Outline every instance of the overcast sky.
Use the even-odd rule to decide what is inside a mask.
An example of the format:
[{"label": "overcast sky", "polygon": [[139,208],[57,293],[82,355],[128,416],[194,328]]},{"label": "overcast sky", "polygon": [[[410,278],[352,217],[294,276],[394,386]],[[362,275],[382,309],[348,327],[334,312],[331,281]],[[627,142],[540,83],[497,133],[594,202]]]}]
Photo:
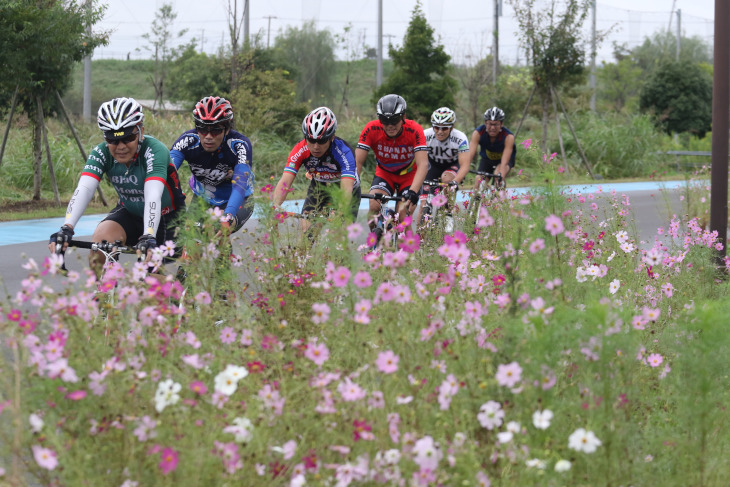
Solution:
[{"label": "overcast sky", "polygon": [[[683,35],[700,37],[712,46],[714,35],[714,0],[597,0],[597,28],[602,31],[613,27],[612,33],[599,49],[599,61],[611,61],[612,41],[624,43],[631,47],[641,44],[645,38],[660,30],[669,28],[676,33],[677,17],[674,11],[681,10],[681,26]],[[328,29],[334,34],[343,34],[345,26],[352,25],[351,44],[377,47],[377,0],[250,0],[250,35],[259,33],[265,45],[269,34],[272,45],[276,35],[287,26],[301,26],[304,21],[315,20],[319,29]],[[485,57],[491,50],[493,25],[493,0],[422,0],[423,10],[429,22],[455,62],[464,62]],[[141,36],[150,30],[155,15],[165,0],[105,0],[108,6],[104,20],[95,28],[112,31],[109,45],[96,50],[93,58],[150,58],[149,50],[136,50],[148,44]],[[198,40],[199,50],[214,54],[228,39],[227,0],[167,0],[173,7],[178,16],[174,24],[175,29],[188,29],[187,34],[174,42],[189,41],[193,36]],[[400,46],[416,0],[383,0],[383,30],[386,56],[388,41]],[[519,44],[513,10],[508,0],[504,0],[503,11],[499,21],[500,41],[499,52],[501,61],[508,64],[524,63],[524,53]],[[339,50],[337,56],[344,57],[344,51]],[[241,10],[245,0],[238,0]]]}]

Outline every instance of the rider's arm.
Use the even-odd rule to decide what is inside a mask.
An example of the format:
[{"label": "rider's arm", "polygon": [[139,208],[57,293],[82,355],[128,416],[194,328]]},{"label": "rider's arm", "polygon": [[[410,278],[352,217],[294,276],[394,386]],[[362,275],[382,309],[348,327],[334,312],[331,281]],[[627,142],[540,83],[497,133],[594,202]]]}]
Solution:
[{"label": "rider's arm", "polygon": [[413,181],[410,187],[411,190],[417,193],[419,192],[428,172],[428,168],[429,164],[428,159],[428,150],[419,150],[415,152],[414,157],[415,163],[417,164],[416,173],[414,177]]},{"label": "rider's arm", "polygon": [[472,134],[469,145],[469,161],[471,165],[471,163],[478,152],[480,139],[481,137],[480,133],[476,129]]},{"label": "rider's arm", "polygon": [[458,157],[459,169],[456,175],[455,179],[458,183],[462,183],[467,175],[469,171],[470,167],[470,151],[459,152]]},{"label": "rider's arm", "polygon": [[99,184],[99,180],[94,177],[88,175],[82,174],[76,189],[68,204],[64,224],[70,226],[71,228],[75,227],[92,198]]},{"label": "rider's arm", "polygon": [[274,206],[279,207],[283,203],[286,198],[288,193],[291,188],[296,175],[297,174],[285,171],[277,184],[272,196]]},{"label": "rider's arm", "polygon": [[143,235],[147,234],[156,236],[162,216],[162,195],[165,188],[164,182],[157,178],[148,178],[144,184],[144,196]]},{"label": "rider's arm", "polygon": [[362,169],[368,154],[368,151],[358,146],[355,150],[355,158],[358,176],[361,177]]},{"label": "rider's arm", "polygon": [[515,140],[514,135],[510,134],[506,136],[505,141],[504,151],[503,151],[500,164],[496,170],[500,174],[504,177],[509,173],[509,162],[513,153]]},{"label": "rider's arm", "polygon": [[235,216],[241,206],[245,204],[247,198],[253,194],[254,180],[254,175],[250,167],[247,163],[238,163],[234,168],[231,184],[232,184],[232,191],[224,212]]}]

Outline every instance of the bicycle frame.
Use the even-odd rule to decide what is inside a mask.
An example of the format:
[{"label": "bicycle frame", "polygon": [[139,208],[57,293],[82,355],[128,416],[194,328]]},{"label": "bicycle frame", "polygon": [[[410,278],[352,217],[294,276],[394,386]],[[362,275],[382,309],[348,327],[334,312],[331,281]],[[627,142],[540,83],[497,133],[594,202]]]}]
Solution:
[{"label": "bicycle frame", "polygon": [[397,232],[393,231],[397,213],[394,208],[389,207],[387,203],[391,201],[400,202],[402,197],[394,196],[390,196],[380,193],[366,193],[361,195],[361,198],[377,200],[380,204],[380,208],[376,222],[376,226],[374,230],[376,237],[376,242],[372,249],[376,249],[382,238],[386,233],[390,233],[392,237],[391,245],[395,247],[398,237]]},{"label": "bicycle frame", "polygon": [[[429,191],[426,196],[426,198],[423,202],[421,210],[419,225],[423,225],[427,217],[432,222],[437,222],[439,218],[440,207],[434,207],[432,201],[436,194]],[[425,180],[422,186],[436,186],[440,188],[442,194],[450,187],[456,188],[454,194],[458,188],[458,184],[454,181],[447,183],[445,183],[439,180]],[[453,231],[453,219],[449,222],[447,219],[447,224],[445,230],[447,233]],[[449,210],[447,213],[447,217],[451,217]],[[453,200],[448,202],[453,205]],[[448,196],[449,200],[453,199],[449,196]]]},{"label": "bicycle frame", "polygon": [[506,187],[504,180],[500,174],[491,173],[482,171],[471,170],[468,172],[481,176],[479,184],[474,188],[474,192],[468,206],[468,215],[473,217],[474,222],[478,220],[482,205],[482,197],[488,200],[494,197],[497,191]]}]

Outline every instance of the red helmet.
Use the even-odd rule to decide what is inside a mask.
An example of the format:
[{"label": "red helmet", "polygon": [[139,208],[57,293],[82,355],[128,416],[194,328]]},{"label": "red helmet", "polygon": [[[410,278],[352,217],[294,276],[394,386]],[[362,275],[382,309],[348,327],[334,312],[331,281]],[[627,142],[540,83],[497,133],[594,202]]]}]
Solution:
[{"label": "red helmet", "polygon": [[224,98],[215,96],[208,96],[200,100],[196,105],[193,114],[196,124],[205,125],[224,124],[230,127],[233,117],[233,111],[230,102]]},{"label": "red helmet", "polygon": [[320,140],[325,140],[331,138],[335,133],[337,126],[337,121],[333,112],[328,107],[319,107],[310,112],[305,118],[302,123],[302,131],[305,138]]}]

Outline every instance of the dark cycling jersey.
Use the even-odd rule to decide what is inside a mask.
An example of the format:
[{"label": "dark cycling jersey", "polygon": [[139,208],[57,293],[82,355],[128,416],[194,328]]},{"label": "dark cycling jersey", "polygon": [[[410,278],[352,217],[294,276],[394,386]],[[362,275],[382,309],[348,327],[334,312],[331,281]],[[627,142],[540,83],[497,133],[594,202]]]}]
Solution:
[{"label": "dark cycling jersey", "polygon": [[225,213],[235,215],[246,199],[253,194],[254,186],[254,176],[251,169],[252,146],[250,140],[241,133],[231,130],[226,136],[217,151],[210,153],[203,150],[197,130],[193,129],[183,133],[172,146],[170,154],[175,167],[179,169],[183,162],[187,161],[192,173],[190,185],[194,193],[213,206],[225,207]]},{"label": "dark cycling jersey", "polygon": [[337,182],[344,178],[349,178],[355,180],[355,186],[359,186],[359,178],[357,174],[355,159],[351,147],[341,138],[335,137],[326,153],[320,158],[312,156],[305,139],[301,141],[291,150],[284,172],[296,174],[303,165],[315,181],[327,183]]},{"label": "dark cycling jersey", "polygon": [[118,195],[120,204],[136,217],[144,218],[144,183],[148,180],[157,179],[165,185],[161,200],[162,208],[161,214],[164,215],[185,206],[185,198],[181,189],[177,171],[171,160],[166,146],[155,138],[145,135],[139,147],[138,157],[131,163],[129,168],[124,164],[116,163],[108,148],[106,143],[101,143],[93,149],[82,171],[82,175],[90,176],[100,181],[105,173]]},{"label": "dark cycling jersey", "polygon": [[417,167],[414,161],[415,152],[428,150],[423,129],[418,123],[412,120],[405,119],[401,133],[397,137],[391,138],[386,134],[380,121],[374,120],[368,123],[361,133],[357,147],[366,151],[373,150],[378,167],[387,172],[398,175],[407,174]]},{"label": "dark cycling jersey", "polygon": [[[486,130],[486,125],[482,124],[475,129],[480,135],[479,143],[480,149],[479,153],[482,163],[486,161],[495,166],[500,163],[505,147],[505,140],[508,135],[512,135],[512,132],[504,127],[499,132],[495,141],[491,142],[489,135]],[[514,167],[517,148],[516,150],[516,143],[513,147],[509,162],[510,167]]]}]

